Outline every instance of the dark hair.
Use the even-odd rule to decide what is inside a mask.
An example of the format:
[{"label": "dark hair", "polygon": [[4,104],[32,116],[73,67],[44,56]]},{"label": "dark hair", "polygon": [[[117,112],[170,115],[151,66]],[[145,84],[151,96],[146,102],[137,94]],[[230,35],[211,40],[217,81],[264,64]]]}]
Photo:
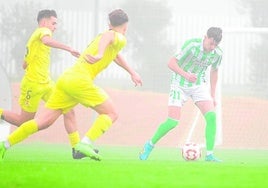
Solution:
[{"label": "dark hair", "polygon": [[48,18],[52,17],[52,16],[57,18],[57,15],[55,10],[50,10],[47,9],[39,11],[37,18],[37,22],[41,21],[40,20],[44,18]]},{"label": "dark hair", "polygon": [[113,26],[118,26],[123,24],[127,22],[128,22],[129,18],[128,20],[128,16],[123,10],[119,9],[117,9],[115,10],[110,13],[109,13],[108,17],[109,15],[110,24]]},{"label": "dark hair", "polygon": [[207,32],[207,37],[209,38],[213,38],[217,44],[218,43],[221,41],[222,37],[222,29],[218,27],[210,27]]}]

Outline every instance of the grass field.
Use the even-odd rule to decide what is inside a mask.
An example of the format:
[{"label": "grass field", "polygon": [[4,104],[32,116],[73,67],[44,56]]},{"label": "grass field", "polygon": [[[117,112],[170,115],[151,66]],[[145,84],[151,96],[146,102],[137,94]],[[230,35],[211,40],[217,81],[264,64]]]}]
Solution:
[{"label": "grass field", "polygon": [[0,188],[28,188],[33,187],[40,188],[44,187],[61,188],[74,188],[78,187],[81,188],[94,187],[98,188],[105,187],[116,187],[137,188],[141,187],[148,188],[166,187],[170,188],[175,187],[195,187],[202,188],[215,187],[219,188],[224,187],[233,187],[238,188],[242,187],[249,188],[268,187],[268,150],[216,150],[217,155],[221,157],[224,161],[223,163],[212,163],[204,162],[203,158],[195,162],[187,162],[182,159],[178,148],[165,148],[159,147],[154,150],[148,161],[138,161],[138,154],[141,148],[135,147],[130,147],[100,146],[99,148],[104,160],[100,162],[88,159],[76,160],[71,159],[71,151],[68,145],[60,144],[52,144],[36,143],[34,144],[20,144],[8,150],[3,161],[0,164]]}]

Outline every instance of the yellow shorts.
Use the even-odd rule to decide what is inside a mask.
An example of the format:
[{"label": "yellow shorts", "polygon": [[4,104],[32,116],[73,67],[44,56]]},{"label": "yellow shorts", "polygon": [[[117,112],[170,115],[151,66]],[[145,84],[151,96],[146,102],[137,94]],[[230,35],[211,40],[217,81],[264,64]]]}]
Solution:
[{"label": "yellow shorts", "polygon": [[107,100],[108,96],[105,91],[94,84],[92,79],[88,75],[69,72],[67,71],[57,80],[56,86],[51,96],[46,104],[46,107],[54,110],[61,109],[64,114],[66,113],[75,106],[79,103],[87,107],[93,107],[97,105],[101,104]]},{"label": "yellow shorts", "polygon": [[54,84],[52,81],[49,83],[45,84],[35,83],[30,81],[26,78],[23,78],[21,84],[20,89],[21,93],[19,99],[19,103],[22,109],[26,111],[27,112],[36,112],[38,108],[40,101],[43,100],[46,102],[52,93],[53,87],[54,89]]}]

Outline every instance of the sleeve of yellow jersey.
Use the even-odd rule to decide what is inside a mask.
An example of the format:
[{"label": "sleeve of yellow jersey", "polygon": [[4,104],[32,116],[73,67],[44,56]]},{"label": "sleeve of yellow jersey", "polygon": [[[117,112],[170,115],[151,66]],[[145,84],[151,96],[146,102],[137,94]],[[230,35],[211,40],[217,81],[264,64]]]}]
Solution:
[{"label": "sleeve of yellow jersey", "polygon": [[52,34],[51,30],[50,30],[47,28],[41,28],[40,31],[40,36],[39,34],[41,40],[44,36],[50,36],[51,38]]},{"label": "sleeve of yellow jersey", "polygon": [[45,36],[52,36],[52,33],[50,29],[43,27],[44,28],[40,28],[35,31],[32,35],[27,44],[26,51],[26,53],[24,57],[24,63],[25,61],[28,65],[27,58],[28,57],[26,57],[28,53],[29,43],[32,39],[36,40],[38,37],[40,40]]}]

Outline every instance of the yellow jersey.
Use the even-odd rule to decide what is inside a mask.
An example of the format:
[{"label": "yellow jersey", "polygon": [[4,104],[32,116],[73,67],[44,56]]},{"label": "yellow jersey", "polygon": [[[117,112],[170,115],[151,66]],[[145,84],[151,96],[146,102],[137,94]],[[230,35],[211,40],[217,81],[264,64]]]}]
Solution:
[{"label": "yellow jersey", "polygon": [[96,55],[98,52],[99,43],[102,36],[102,34],[98,35],[88,46],[81,55],[76,62],[73,68],[71,69],[76,70],[81,70],[85,71],[86,70],[90,77],[93,79],[114,60],[121,49],[126,45],[127,41],[125,36],[120,33],[111,30],[106,32],[114,32],[115,37],[113,43],[108,45],[101,60],[93,64],[88,63],[84,58],[86,54]]},{"label": "yellow jersey", "polygon": [[104,90],[97,86],[93,82],[94,78],[114,60],[119,52],[126,44],[126,40],[125,36],[117,32],[113,31],[106,31],[109,32],[114,32],[114,38],[113,43],[109,44],[106,48],[102,58],[97,62],[93,64],[88,63],[84,58],[86,54],[97,55],[98,51],[99,44],[102,34],[98,35],[88,46],[78,59],[74,65],[63,73],[59,78],[56,83],[56,87],[53,93],[46,104],[46,107],[52,109],[62,109],[63,113],[67,112],[72,108],[79,103],[87,107],[93,107],[97,105],[101,104],[109,97]]},{"label": "yellow jersey", "polygon": [[41,28],[37,28],[33,33],[27,43],[26,50],[26,52],[24,60],[26,62],[27,66],[24,77],[28,79],[29,81],[39,83],[48,83],[50,80],[50,55],[51,47],[48,46],[42,43],[41,39],[45,36],[52,36],[52,31],[47,28],[43,27]]}]

